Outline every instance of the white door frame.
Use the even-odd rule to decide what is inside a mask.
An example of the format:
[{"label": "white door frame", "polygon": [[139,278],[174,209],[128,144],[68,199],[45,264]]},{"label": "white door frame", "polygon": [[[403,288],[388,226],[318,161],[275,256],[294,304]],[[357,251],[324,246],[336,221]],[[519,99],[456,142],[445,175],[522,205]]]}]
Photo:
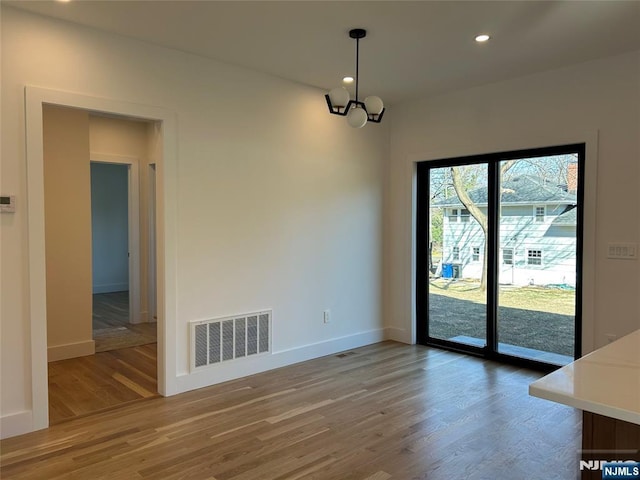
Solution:
[{"label": "white door frame", "polygon": [[140,257],[140,219],[139,196],[139,161],[137,157],[94,152],[90,152],[90,162],[97,163],[127,165],[128,169],[128,250],[129,254],[128,261],[129,305],[129,323],[138,324],[145,320],[141,318]]},{"label": "white door frame", "polygon": [[30,86],[25,86],[27,190],[28,217],[29,299],[31,361],[32,431],[48,427],[48,383],[47,340],[44,209],[43,132],[43,105],[48,104],[83,109],[91,112],[112,114],[155,122],[162,137],[157,157],[152,160],[157,164],[158,183],[161,187],[156,189],[157,220],[156,225],[157,254],[156,258],[158,315],[158,390],[161,395],[171,395],[177,393],[177,369],[175,335],[165,333],[176,331],[177,190],[177,125],[175,113],[162,108]]},{"label": "white door frame", "polygon": [[147,282],[148,288],[148,297],[147,314],[148,322],[156,321],[157,317],[157,308],[156,293],[157,289],[156,266],[154,259],[156,258],[156,169],[155,162],[148,164],[147,179],[147,201],[148,211],[147,215],[148,221],[148,244],[147,248],[149,261],[148,262]]}]

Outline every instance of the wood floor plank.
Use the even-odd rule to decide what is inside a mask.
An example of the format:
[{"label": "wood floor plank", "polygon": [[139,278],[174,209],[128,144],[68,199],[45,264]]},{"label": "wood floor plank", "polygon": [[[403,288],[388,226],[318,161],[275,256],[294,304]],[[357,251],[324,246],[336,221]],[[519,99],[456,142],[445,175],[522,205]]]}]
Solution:
[{"label": "wood floor plank", "polygon": [[[278,480],[311,479],[334,480],[485,479],[572,480],[577,477],[582,415],[573,409],[529,396],[527,386],[541,374],[470,357],[425,347],[385,342],[166,398],[156,398],[61,423],[46,430],[0,441],[0,476],[4,479],[153,479]],[[79,397],[84,403],[94,394],[117,397],[120,387],[143,396],[150,366],[136,366],[118,372],[128,379],[111,393],[101,384]],[[91,382],[95,365],[89,361],[74,366],[75,383]],[[113,357],[100,368],[107,370],[129,363],[135,351]],[[52,372],[59,382],[64,370],[53,366]],[[129,388],[133,378],[143,387]]]},{"label": "wood floor plank", "polygon": [[123,385],[143,398],[147,398],[155,395],[155,393],[148,390],[131,380],[117,372],[112,374],[112,378]]},{"label": "wood floor plank", "polygon": [[121,326],[129,323],[129,291],[122,291],[120,292],[114,292],[98,294],[94,294],[92,299],[93,305],[92,311],[93,329],[102,329]]},{"label": "wood floor plank", "polygon": [[157,396],[157,388],[155,355],[157,344],[148,346],[134,347],[49,363],[49,409],[50,423],[55,424],[65,420],[142,399]]},{"label": "wood floor plank", "polygon": [[155,322],[155,316],[153,322],[134,324],[129,323],[129,291],[96,294],[92,295],[93,309],[92,323],[93,331],[93,338],[95,342],[96,352],[100,352],[124,349],[130,347],[152,343],[156,343],[157,333],[157,326]]}]

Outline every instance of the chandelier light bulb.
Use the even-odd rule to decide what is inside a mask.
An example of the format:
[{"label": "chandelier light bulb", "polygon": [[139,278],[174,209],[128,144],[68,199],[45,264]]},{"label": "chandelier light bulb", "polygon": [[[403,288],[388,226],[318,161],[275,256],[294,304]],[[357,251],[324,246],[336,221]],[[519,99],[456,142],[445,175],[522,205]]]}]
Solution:
[{"label": "chandelier light bulb", "polygon": [[351,109],[347,115],[347,121],[351,127],[356,128],[362,128],[367,122],[368,117],[367,113],[361,106],[356,106]]},{"label": "chandelier light bulb", "polygon": [[329,92],[329,96],[332,106],[338,109],[341,109],[346,107],[350,99],[349,94],[345,87],[336,87]]},{"label": "chandelier light bulb", "polygon": [[380,97],[376,96],[369,96],[365,98],[364,102],[366,110],[369,115],[379,115],[382,111],[384,107],[383,102]]}]

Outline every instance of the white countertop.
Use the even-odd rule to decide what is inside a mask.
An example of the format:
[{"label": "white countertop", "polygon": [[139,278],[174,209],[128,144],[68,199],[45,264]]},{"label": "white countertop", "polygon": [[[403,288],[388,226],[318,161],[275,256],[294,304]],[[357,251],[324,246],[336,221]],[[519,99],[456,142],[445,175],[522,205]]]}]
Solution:
[{"label": "white countertop", "polygon": [[577,360],[530,384],[528,394],[574,407],[590,412],[640,425],[640,329]]}]

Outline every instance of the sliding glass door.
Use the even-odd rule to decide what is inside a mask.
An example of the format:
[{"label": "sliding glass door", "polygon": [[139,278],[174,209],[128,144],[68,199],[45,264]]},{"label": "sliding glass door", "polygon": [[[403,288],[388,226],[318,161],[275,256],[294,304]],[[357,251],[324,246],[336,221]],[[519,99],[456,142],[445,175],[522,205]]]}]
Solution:
[{"label": "sliding glass door", "polygon": [[577,223],[578,215],[578,171],[579,151],[561,154],[501,161],[498,169],[500,187],[498,225],[498,316],[497,320],[498,352],[558,365],[566,364],[573,360],[575,352],[576,322],[577,251],[578,241]]},{"label": "sliding glass door", "polygon": [[584,145],[566,146],[418,163],[417,289],[418,341],[472,352],[494,358],[517,359],[541,366],[563,365],[573,360],[579,350],[580,261],[582,217],[581,192]]},{"label": "sliding glass door", "polygon": [[479,198],[475,198],[479,212],[472,213],[459,198],[467,191],[474,192],[479,188],[486,188],[488,173],[487,163],[466,164],[431,168],[429,174],[430,205],[429,210],[429,266],[428,301],[429,333],[433,339],[480,347],[486,346],[487,309],[487,291],[479,284],[484,256],[486,214],[486,205],[482,205]]}]

